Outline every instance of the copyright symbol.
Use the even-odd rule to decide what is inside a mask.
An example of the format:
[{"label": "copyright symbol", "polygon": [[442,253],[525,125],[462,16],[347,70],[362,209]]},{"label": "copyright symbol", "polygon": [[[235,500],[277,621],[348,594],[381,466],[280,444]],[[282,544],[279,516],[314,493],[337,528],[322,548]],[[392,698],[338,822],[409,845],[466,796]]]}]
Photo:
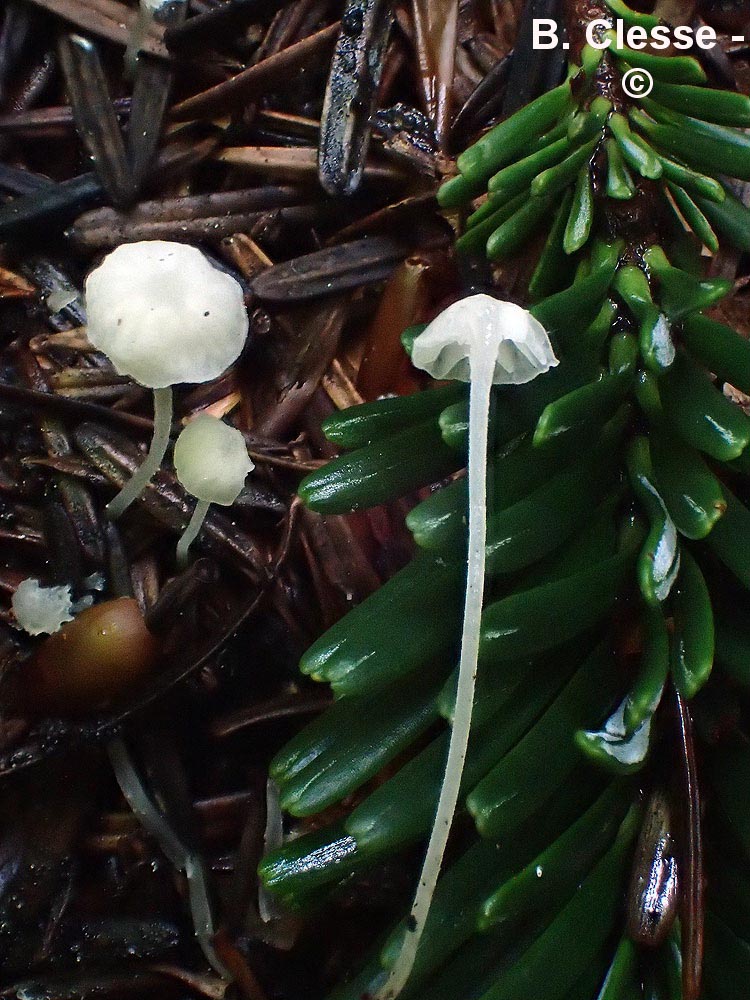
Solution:
[{"label": "copyright symbol", "polygon": [[622,79],[622,87],[625,94],[631,98],[638,99],[646,97],[652,92],[654,85],[654,80],[650,72],[644,69],[638,68],[632,68],[625,73]]}]

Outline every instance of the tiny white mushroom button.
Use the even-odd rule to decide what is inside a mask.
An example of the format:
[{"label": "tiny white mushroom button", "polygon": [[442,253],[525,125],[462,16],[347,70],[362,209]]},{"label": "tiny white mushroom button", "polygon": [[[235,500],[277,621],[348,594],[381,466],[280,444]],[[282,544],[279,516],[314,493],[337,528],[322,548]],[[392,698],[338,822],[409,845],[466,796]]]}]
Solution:
[{"label": "tiny white mushroom button", "polygon": [[546,331],[526,309],[480,293],[453,303],[414,340],[412,362],[438,379],[454,379],[470,383],[468,482],[469,506],[468,561],[457,692],[447,759],[437,810],[411,912],[410,933],[406,934],[399,954],[378,996],[382,1000],[392,1000],[399,995],[410,977],[439,876],[453,818],[457,806],[471,728],[484,589],[486,530],[486,476],[490,398],[493,385],[519,385],[530,381],[559,364]]},{"label": "tiny white mushroom button", "polygon": [[43,634],[52,634],[58,631],[63,624],[73,620],[71,588],[67,585],[46,587],[41,585],[39,580],[34,578],[26,578],[17,586],[10,603],[18,626],[32,636]]},{"label": "tiny white mushroom button", "polygon": [[233,277],[218,269],[195,247],[166,241],[144,241],[119,246],[88,276],[85,289],[89,341],[107,356],[117,371],[154,390],[154,432],[147,459],[106,509],[111,517],[119,517],[140,494],[161,465],[168,444],[172,418],[172,385],[179,382],[202,383],[218,377],[237,359],[246,341],[249,325],[242,288]]},{"label": "tiny white mushroom button", "polygon": [[236,500],[243,487],[247,474],[255,468],[248,454],[246,444],[241,431],[212,416],[200,415],[188,423],[178,438],[174,450],[174,462],[176,474],[185,489],[198,499],[210,503],[230,505]]},{"label": "tiny white mushroom button", "polygon": [[178,564],[186,563],[189,548],[199,532],[211,502],[229,506],[237,499],[243,487],[247,474],[255,468],[248,454],[246,443],[240,431],[209,415],[202,415],[189,422],[178,437],[174,450],[174,464],[178,479],[188,492],[195,496],[198,502],[190,521],[177,546]]}]

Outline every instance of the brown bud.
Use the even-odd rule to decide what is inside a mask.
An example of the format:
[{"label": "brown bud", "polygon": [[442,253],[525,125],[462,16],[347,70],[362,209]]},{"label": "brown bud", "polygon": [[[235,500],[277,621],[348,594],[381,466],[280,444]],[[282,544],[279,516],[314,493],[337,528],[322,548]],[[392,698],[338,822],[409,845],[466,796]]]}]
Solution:
[{"label": "brown bud", "polygon": [[147,628],[137,602],[130,598],[120,598],[101,603],[82,612],[71,622],[46,639],[21,670],[18,680],[19,693],[27,710],[36,714],[84,715],[93,713],[109,705],[139,682],[153,669],[158,653],[158,643]]}]

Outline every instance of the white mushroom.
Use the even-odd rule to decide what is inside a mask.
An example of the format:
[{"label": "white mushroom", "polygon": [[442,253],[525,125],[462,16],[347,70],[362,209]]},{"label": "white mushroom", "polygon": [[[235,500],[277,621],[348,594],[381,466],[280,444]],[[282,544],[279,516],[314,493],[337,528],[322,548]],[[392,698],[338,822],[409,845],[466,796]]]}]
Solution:
[{"label": "white mushroom", "polygon": [[52,634],[58,631],[63,624],[73,620],[71,589],[68,585],[45,587],[36,578],[27,578],[20,583],[13,594],[11,604],[18,627],[33,636],[44,634]]},{"label": "white mushroom", "polygon": [[154,434],[146,460],[107,508],[110,518],[119,517],[143,490],[160,466],[168,444],[172,418],[172,385],[179,382],[202,383],[218,377],[237,359],[244,345],[249,325],[241,286],[233,277],[215,267],[197,248],[182,244],[162,241],[146,241],[118,246],[87,278],[85,289],[89,341],[108,357],[117,371],[154,390]]},{"label": "white mushroom", "polygon": [[228,506],[234,503],[242,489],[247,475],[255,467],[248,454],[244,438],[240,431],[209,415],[201,415],[189,422],[178,438],[174,450],[175,471],[180,482],[198,501],[190,521],[178,543],[177,558],[179,566],[186,564],[189,548],[199,532],[211,503]]},{"label": "white mushroom", "polygon": [[379,996],[384,999],[397,997],[409,979],[434,893],[458,799],[471,728],[484,588],[486,529],[486,477],[489,410],[492,384],[514,385],[529,382],[558,364],[545,329],[529,312],[516,305],[480,293],[452,304],[414,340],[412,362],[436,378],[470,381],[468,478],[469,508],[468,562],[457,694],[445,771],[433,826],[411,912],[410,930]]}]

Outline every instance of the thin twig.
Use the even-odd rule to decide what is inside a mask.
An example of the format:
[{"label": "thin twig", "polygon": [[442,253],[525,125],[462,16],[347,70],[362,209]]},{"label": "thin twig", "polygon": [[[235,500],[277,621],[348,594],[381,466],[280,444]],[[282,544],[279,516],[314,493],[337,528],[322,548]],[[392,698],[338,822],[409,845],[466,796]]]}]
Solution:
[{"label": "thin twig", "polygon": [[336,22],[241,72],[232,78],[178,104],[172,109],[171,117],[176,120],[188,120],[226,111],[251,98],[261,96],[271,85],[284,79],[310,62],[321,58],[323,52],[332,45],[340,30],[340,22]]},{"label": "thin twig", "polygon": [[[126,46],[138,19],[138,10],[115,0],[29,0],[36,6],[53,13],[83,30],[96,34],[118,44]],[[141,50],[155,56],[162,58],[169,58],[169,53],[163,41],[164,30],[155,24],[142,40]]]},{"label": "thin twig", "polygon": [[0,398],[17,404],[22,407],[35,408],[50,412],[82,419],[95,420],[141,430],[146,434],[153,431],[153,423],[151,419],[97,404],[76,400],[56,394],[48,393],[0,382]]},{"label": "thin twig", "polygon": [[675,692],[677,719],[686,808],[685,812],[683,858],[684,869],[682,927],[683,1000],[698,1000],[701,990],[704,943],[704,926],[705,910],[703,872],[703,846],[700,793],[695,752],[692,719],[688,705],[679,693]]}]

